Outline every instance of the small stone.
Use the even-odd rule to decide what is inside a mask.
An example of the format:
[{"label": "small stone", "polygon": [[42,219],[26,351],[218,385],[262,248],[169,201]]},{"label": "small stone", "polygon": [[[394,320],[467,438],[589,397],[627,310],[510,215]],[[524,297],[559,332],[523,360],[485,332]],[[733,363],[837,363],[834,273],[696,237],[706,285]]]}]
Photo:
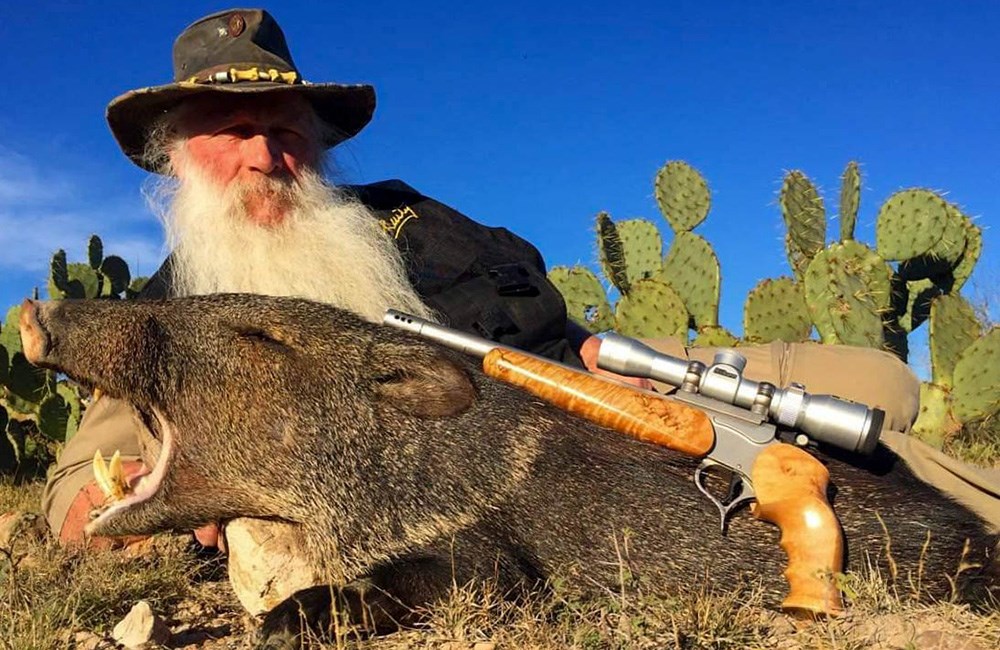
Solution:
[{"label": "small stone", "polygon": [[77,650],[99,650],[102,646],[106,646],[103,637],[88,631],[80,631],[75,634],[73,638],[73,647]]},{"label": "small stone", "polygon": [[942,631],[924,631],[915,638],[910,646],[918,650],[984,650],[983,647],[972,639],[958,634]]},{"label": "small stone", "polygon": [[497,644],[493,642],[478,642],[473,645],[473,650],[496,650]]},{"label": "small stone", "polygon": [[145,601],[140,601],[131,610],[115,627],[112,633],[114,640],[129,650],[141,650],[158,645],[164,645],[170,640],[171,632],[167,625],[153,613],[149,603]]}]

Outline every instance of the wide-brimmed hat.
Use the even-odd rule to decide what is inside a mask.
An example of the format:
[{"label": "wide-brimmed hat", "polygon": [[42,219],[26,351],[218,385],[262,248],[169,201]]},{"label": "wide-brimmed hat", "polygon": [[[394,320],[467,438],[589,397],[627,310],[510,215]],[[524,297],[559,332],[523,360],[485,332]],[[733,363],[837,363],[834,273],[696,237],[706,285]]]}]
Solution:
[{"label": "wide-brimmed hat", "polygon": [[293,61],[281,29],[269,12],[259,9],[232,9],[207,16],[193,23],[178,36],[173,46],[174,83],[131,90],[115,98],[108,106],[106,116],[112,132],[123,152],[140,167],[154,171],[143,156],[151,129],[162,116],[190,97],[213,93],[297,93],[310,101],[320,119],[329,125],[323,144],[330,147],[357,134],[371,119],[375,106],[374,88],[363,84],[311,83],[304,81]]}]

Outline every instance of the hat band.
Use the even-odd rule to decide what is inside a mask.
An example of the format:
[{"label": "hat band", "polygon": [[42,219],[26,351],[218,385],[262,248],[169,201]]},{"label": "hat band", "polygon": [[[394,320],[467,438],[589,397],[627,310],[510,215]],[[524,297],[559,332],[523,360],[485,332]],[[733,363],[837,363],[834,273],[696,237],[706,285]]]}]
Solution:
[{"label": "hat band", "polygon": [[207,84],[267,81],[274,82],[281,82],[291,84],[301,83],[297,71],[280,71],[273,68],[265,69],[256,67],[241,69],[233,67],[224,70],[210,69],[200,72],[188,78],[187,83]]}]

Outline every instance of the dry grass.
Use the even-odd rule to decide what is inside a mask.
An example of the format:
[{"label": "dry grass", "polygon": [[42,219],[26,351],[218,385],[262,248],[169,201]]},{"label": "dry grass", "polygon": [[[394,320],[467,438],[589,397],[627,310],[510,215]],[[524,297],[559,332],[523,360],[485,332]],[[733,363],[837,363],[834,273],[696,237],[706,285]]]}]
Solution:
[{"label": "dry grass", "polygon": [[[356,630],[343,626],[335,638],[310,644],[316,648],[383,650],[445,648],[449,650],[574,648],[583,650],[654,649],[814,648],[848,650],[867,648],[931,648],[935,633],[985,649],[1000,647],[1000,612],[977,613],[954,603],[920,604],[920,582],[900,579],[893,588],[884,577],[868,569],[846,577],[842,585],[851,602],[850,613],[843,618],[804,625],[762,607],[762,593],[750,582],[711,589],[695,575],[688,590],[666,597],[650,594],[623,569],[621,588],[597,598],[582,598],[557,582],[550,592],[530,595],[515,603],[487,585],[455,585],[447,599],[425,613],[425,625],[376,638],[365,638]],[[74,637],[83,630],[104,637],[135,602],[146,599],[175,632],[171,647],[218,649],[251,647],[253,623],[242,613],[217,562],[199,558],[179,538],[165,538],[142,557],[129,557],[121,551],[77,553],[60,548],[47,539],[25,532],[0,550],[0,650],[75,648]],[[0,483],[0,511],[36,508],[39,485],[16,486]]]}]

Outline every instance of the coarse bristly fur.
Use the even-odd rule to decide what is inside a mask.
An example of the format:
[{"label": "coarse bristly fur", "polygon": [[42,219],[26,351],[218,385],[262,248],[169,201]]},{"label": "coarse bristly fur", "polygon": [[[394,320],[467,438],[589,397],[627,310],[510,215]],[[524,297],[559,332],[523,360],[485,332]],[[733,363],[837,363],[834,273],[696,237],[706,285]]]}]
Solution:
[{"label": "coarse bristly fur", "polygon": [[[376,627],[404,619],[415,609],[443,597],[453,585],[488,578],[514,593],[522,586],[536,586],[555,574],[573,576],[583,589],[618,584],[621,568],[613,540],[628,531],[630,571],[664,593],[708,576],[717,585],[735,584],[746,574],[761,580],[768,604],[777,606],[788,587],[782,575],[788,561],[778,545],[778,530],[742,512],[732,519],[726,537],[718,532],[718,513],[691,482],[697,460],[588,424],[484,375],[466,358],[327,305],[295,299],[242,295],[215,295],[157,301],[32,303],[24,324],[28,357],[132,403],[158,436],[166,425],[174,437],[174,451],[162,486],[151,499],[102,520],[96,533],[122,535],[177,529],[242,516],[282,519],[300,525],[314,562],[328,572],[336,591],[325,588],[299,593],[265,619],[265,637],[278,646],[297,643],[300,608],[317,620],[329,615],[331,597]],[[929,596],[974,598],[996,583],[995,539],[976,515],[920,481],[888,451],[881,447],[871,459],[821,455],[831,472],[831,501],[845,533],[848,570],[871,562],[902,581],[918,575]],[[886,562],[889,539],[894,566]]]}]

